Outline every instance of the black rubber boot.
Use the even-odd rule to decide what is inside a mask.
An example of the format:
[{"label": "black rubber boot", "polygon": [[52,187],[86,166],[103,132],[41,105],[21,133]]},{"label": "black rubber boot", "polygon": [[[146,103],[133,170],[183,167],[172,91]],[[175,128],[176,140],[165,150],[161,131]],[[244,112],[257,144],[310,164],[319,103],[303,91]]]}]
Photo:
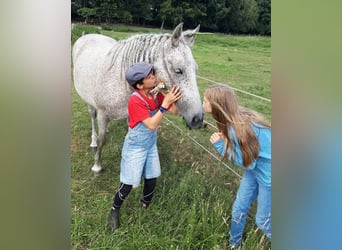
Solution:
[{"label": "black rubber boot", "polygon": [[140,200],[141,207],[144,211],[145,210],[148,208],[149,204],[146,203],[142,200]]},{"label": "black rubber boot", "polygon": [[114,231],[119,228],[120,224],[120,219],[119,221],[120,214],[119,216],[120,209],[114,209],[112,208],[108,217],[108,222],[107,226],[109,230]]}]

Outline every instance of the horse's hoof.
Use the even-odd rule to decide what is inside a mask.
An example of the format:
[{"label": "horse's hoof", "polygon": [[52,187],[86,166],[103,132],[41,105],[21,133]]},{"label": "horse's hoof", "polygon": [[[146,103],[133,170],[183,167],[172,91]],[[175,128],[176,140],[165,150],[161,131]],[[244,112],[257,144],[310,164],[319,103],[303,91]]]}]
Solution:
[{"label": "horse's hoof", "polygon": [[98,151],[97,150],[97,146],[93,147],[95,146],[90,146],[91,150],[94,152]]},{"label": "horse's hoof", "polygon": [[94,165],[91,169],[94,174],[96,175],[100,174],[101,170],[102,172],[102,167],[98,165]]}]

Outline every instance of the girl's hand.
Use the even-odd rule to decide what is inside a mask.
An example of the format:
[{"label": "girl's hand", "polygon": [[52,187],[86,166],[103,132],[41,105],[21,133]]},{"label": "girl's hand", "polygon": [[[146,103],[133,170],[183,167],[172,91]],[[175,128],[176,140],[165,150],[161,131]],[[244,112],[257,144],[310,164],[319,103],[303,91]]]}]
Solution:
[{"label": "girl's hand", "polygon": [[210,142],[213,144],[222,139],[223,137],[222,133],[220,132],[217,132],[213,133],[210,137]]},{"label": "girl's hand", "polygon": [[167,107],[182,97],[182,94],[178,86],[173,85],[169,93],[166,94],[162,104],[163,107]]}]

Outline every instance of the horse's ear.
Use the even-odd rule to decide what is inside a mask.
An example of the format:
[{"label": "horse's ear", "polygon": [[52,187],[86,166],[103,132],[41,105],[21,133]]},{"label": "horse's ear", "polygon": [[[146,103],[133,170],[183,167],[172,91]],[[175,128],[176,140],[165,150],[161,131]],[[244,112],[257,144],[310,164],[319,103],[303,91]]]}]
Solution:
[{"label": "horse's ear", "polygon": [[192,46],[193,46],[195,40],[196,34],[199,30],[200,26],[199,24],[194,30],[188,30],[183,32],[183,37],[186,44],[191,47]]},{"label": "horse's ear", "polygon": [[179,41],[182,35],[183,27],[183,23],[179,23],[175,29],[172,34],[171,39],[172,46],[177,47],[179,43]]}]

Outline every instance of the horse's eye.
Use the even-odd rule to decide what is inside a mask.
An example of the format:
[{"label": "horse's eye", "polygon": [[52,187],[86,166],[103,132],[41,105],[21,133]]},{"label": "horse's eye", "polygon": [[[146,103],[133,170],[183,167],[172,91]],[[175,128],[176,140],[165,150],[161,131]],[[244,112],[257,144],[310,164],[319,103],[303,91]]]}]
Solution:
[{"label": "horse's eye", "polygon": [[183,72],[180,68],[176,68],[175,71],[175,73],[179,74],[183,74]]}]

